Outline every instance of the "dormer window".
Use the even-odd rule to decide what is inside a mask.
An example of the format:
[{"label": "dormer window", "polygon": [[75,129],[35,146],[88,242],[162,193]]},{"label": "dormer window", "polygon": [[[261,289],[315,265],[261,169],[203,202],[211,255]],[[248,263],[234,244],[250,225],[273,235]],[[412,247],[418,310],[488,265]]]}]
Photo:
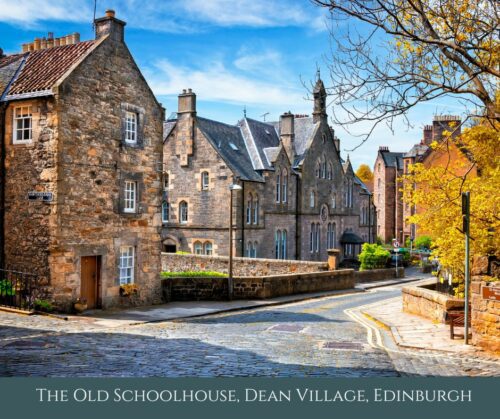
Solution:
[{"label": "dormer window", "polygon": [[21,107],[15,108],[14,115],[13,144],[24,144],[28,143],[32,141],[32,112],[30,106]]},{"label": "dormer window", "polygon": [[125,114],[125,142],[129,144],[137,144],[137,113],[126,111]]}]

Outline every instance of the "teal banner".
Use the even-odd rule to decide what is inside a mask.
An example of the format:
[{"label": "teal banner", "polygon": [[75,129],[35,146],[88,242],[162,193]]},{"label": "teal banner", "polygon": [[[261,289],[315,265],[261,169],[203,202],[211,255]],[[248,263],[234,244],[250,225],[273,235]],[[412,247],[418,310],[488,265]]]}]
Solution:
[{"label": "teal banner", "polygon": [[122,419],[131,418],[165,418],[172,417],[193,418],[197,417],[238,418],[274,417],[301,418],[312,415],[320,417],[359,418],[366,415],[378,418],[474,418],[481,414],[489,414],[496,418],[499,378],[383,378],[379,379],[267,378],[188,378],[168,379],[164,378],[108,379],[82,378],[78,379],[62,378],[1,378],[0,383],[0,397],[2,417],[60,418],[88,418],[115,417]]}]

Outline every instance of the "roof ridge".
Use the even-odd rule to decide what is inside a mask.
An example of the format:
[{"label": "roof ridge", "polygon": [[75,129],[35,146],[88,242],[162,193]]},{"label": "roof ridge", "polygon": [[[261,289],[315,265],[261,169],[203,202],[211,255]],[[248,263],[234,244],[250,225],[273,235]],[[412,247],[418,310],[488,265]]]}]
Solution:
[{"label": "roof ridge", "polygon": [[196,116],[197,119],[201,119],[206,121],[213,122],[230,127],[239,130],[239,128],[237,125],[233,125],[223,122],[212,119],[207,118],[199,116]]}]

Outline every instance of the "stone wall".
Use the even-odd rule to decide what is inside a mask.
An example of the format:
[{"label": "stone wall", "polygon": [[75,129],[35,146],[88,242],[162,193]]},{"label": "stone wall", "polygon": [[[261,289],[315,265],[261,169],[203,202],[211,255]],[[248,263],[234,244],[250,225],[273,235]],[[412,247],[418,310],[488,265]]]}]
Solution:
[{"label": "stone wall", "polygon": [[496,287],[500,292],[500,281],[498,281],[500,271],[500,267],[498,261],[490,260],[486,256],[481,257],[477,256],[473,259],[472,269],[471,294],[471,315],[472,343],[486,350],[499,354],[500,352],[500,301],[482,298],[482,291],[485,286]]},{"label": "stone wall", "polygon": [[[354,288],[354,271],[346,268],[346,270],[279,275],[238,277],[233,278],[233,299],[263,299],[296,294],[348,289]],[[165,301],[221,300],[227,299],[228,287],[228,278],[170,278],[162,280],[162,288]]]},{"label": "stone wall", "polygon": [[405,274],[405,271],[403,267],[398,267],[398,275],[396,276],[396,268],[382,269],[378,269],[362,271],[355,271],[355,277],[356,283],[383,280],[396,278],[404,278]]},{"label": "stone wall", "polygon": [[[261,259],[235,257],[233,260],[233,272],[234,276],[261,276],[294,273],[308,273],[328,270],[328,264],[325,262],[313,262],[289,260]],[[188,255],[168,253],[162,253],[162,271],[178,272],[181,271],[215,271],[224,273],[228,273],[228,257],[222,256]]]},{"label": "stone wall", "polygon": [[464,300],[426,288],[427,287],[432,287],[436,280],[431,280],[419,286],[407,286],[402,289],[403,305],[403,311],[412,314],[416,314],[434,321],[445,323],[447,319],[447,312],[451,310],[464,310]]}]

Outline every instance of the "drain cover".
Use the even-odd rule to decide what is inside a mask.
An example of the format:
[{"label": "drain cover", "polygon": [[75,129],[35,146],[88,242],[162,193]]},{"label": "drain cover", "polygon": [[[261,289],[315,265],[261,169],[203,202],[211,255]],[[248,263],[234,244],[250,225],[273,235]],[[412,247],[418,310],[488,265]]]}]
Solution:
[{"label": "drain cover", "polygon": [[358,343],[354,342],[328,341],[330,342],[325,342],[322,347],[325,349],[334,349],[353,350],[363,350],[363,344]]},{"label": "drain cover", "polygon": [[274,331],[289,332],[298,332],[305,328],[303,326],[295,324],[279,324],[272,327],[268,329]]}]

